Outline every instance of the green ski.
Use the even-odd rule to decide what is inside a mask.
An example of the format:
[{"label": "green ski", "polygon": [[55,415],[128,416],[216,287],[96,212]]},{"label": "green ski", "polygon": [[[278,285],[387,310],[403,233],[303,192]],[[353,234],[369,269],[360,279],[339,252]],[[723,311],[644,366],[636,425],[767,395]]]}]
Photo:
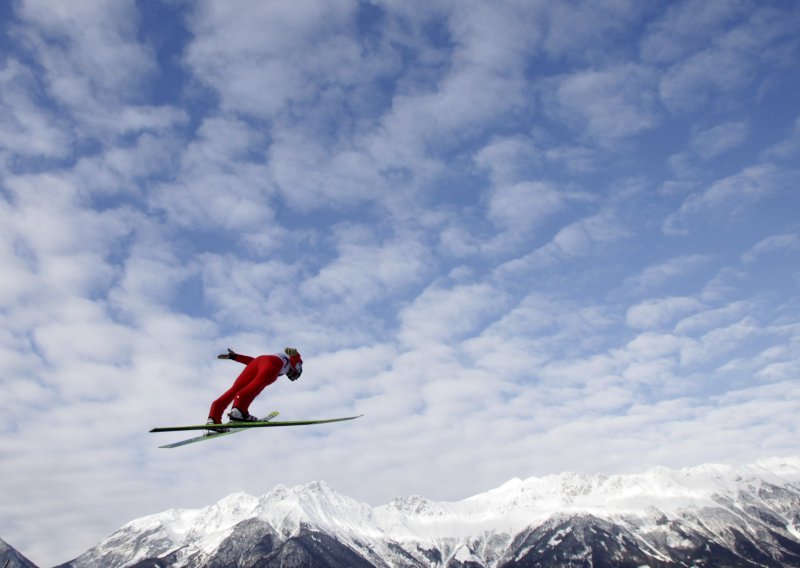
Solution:
[{"label": "green ski", "polygon": [[270,415],[256,422],[238,422],[215,425],[211,424],[151,428],[150,433],[183,431],[210,430],[219,430],[219,433],[211,433],[159,447],[166,448],[171,448],[235,433],[254,428],[312,425],[347,421],[356,419],[364,415],[339,418],[311,420],[287,421],[269,421],[279,413],[275,412]]},{"label": "green ski", "polygon": [[[230,427],[230,423],[225,425],[220,425],[220,431],[213,433],[208,433],[200,436],[194,437],[169,444],[158,447],[162,448],[173,448],[207,440],[213,439],[227,435],[239,433],[247,429],[246,428]],[[267,422],[278,416],[279,412],[273,411],[268,415],[261,419],[260,422]],[[227,430],[222,429],[227,427]]]}]

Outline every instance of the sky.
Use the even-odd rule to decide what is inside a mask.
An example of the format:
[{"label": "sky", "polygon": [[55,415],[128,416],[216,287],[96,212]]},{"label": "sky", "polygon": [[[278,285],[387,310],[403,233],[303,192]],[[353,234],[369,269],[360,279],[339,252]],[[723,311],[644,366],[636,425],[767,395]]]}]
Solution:
[{"label": "sky", "polygon": [[[275,487],[324,480],[337,491],[374,506],[408,495],[455,501],[519,478],[565,472],[614,474],[797,454],[800,360],[800,7],[794,0],[396,1],[13,0],[0,3],[0,518],[0,536],[42,567],[71,560],[133,518],[175,508],[204,507],[237,490],[260,496]],[[229,348],[251,356],[276,352],[296,346],[306,362],[300,381],[278,380],[252,404],[254,415],[278,409],[285,420],[365,415],[357,421],[306,428],[269,429],[172,450],[158,449],[182,434],[149,434],[150,427],[205,422],[210,402],[228,388],[243,367],[215,357]]]}]

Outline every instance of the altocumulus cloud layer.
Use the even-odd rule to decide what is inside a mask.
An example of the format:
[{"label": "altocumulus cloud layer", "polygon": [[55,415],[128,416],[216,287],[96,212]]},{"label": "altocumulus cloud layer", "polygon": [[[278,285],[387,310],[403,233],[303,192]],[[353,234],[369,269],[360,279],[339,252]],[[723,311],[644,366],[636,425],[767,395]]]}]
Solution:
[{"label": "altocumulus cloud layer", "polygon": [[[375,505],[408,493],[457,500],[510,479],[563,471],[623,473],[654,465],[681,466],[713,461],[737,463],[796,451],[800,369],[800,258],[798,6],[792,1],[578,2],[153,2],[17,0],[2,7],[0,75],[0,462],[0,535],[39,564],[54,564],[74,557],[131,518],[174,507],[200,507],[238,489],[260,495],[276,485],[324,479],[337,490]],[[208,405],[234,378],[239,366],[214,358],[228,346],[254,355],[298,345],[307,363],[300,382],[279,381],[257,400],[255,411],[280,410],[287,419],[367,413],[360,421],[340,426],[261,432],[175,451],[159,450],[149,426],[204,421]]]}]

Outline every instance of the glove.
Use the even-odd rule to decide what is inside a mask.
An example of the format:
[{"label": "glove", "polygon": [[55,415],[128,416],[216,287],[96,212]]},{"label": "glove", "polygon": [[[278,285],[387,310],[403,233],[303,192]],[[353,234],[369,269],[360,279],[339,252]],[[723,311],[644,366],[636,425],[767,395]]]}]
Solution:
[{"label": "glove", "polygon": [[237,355],[234,351],[229,348],[227,349],[228,353],[224,353],[217,356],[218,359],[235,359],[236,355]]},{"label": "glove", "polygon": [[302,363],[298,363],[293,367],[289,368],[286,373],[287,377],[293,382],[300,378],[302,374]]}]

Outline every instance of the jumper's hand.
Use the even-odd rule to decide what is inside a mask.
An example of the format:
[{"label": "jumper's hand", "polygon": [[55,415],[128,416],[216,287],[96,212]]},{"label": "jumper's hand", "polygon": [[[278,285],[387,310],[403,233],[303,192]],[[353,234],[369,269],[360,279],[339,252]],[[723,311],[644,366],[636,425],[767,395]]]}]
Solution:
[{"label": "jumper's hand", "polygon": [[218,355],[217,359],[235,359],[236,355],[236,353],[228,347],[228,353],[225,353]]}]

